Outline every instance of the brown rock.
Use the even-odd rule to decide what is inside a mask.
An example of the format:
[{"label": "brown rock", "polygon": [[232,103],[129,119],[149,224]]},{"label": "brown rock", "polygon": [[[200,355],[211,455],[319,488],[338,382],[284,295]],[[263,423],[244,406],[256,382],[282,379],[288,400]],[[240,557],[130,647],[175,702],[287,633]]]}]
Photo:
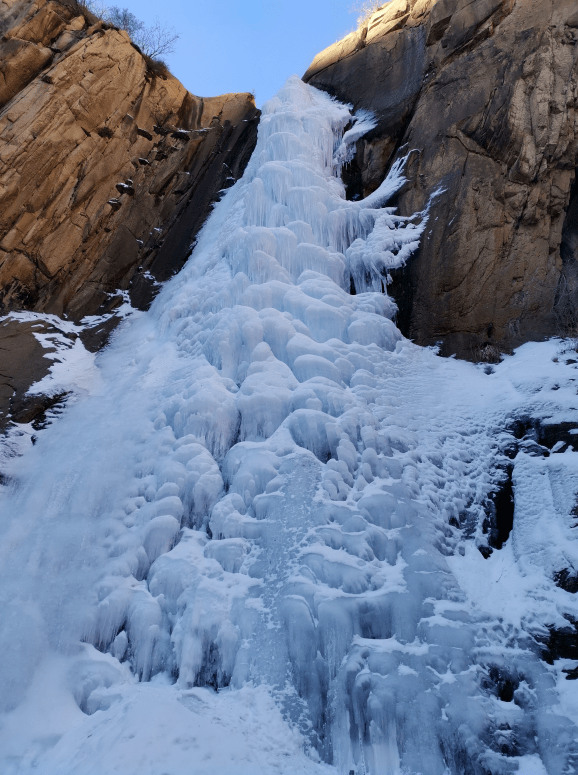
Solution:
[{"label": "brown rock", "polygon": [[[109,28],[88,14],[81,14],[75,1],[61,2],[38,0],[0,0],[0,23],[4,36],[0,44],[0,209],[0,311],[23,307],[78,318],[111,307],[111,294],[131,287],[136,303],[147,306],[155,292],[155,279],[166,279],[184,264],[195,235],[221,190],[240,175],[255,143],[258,113],[251,94],[234,94],[205,99],[190,94],[173,76],[155,73],[124,32]],[[187,224],[178,224],[180,214],[190,214]]]},{"label": "brown rock", "polygon": [[[58,319],[54,317],[43,320],[10,315],[0,321],[0,433],[4,434],[13,423],[32,423],[33,430],[39,430],[54,417],[69,395],[65,392],[29,393],[30,388],[48,374],[54,359],[59,360],[54,341],[62,341],[65,336],[72,345],[79,336],[85,348],[94,353],[104,345],[119,320],[114,315],[88,328],[84,328],[79,334],[71,333],[68,324],[60,327]],[[11,454],[9,447],[3,446],[3,456]],[[37,335],[42,335],[42,345],[38,339]],[[51,409],[51,417],[45,414]],[[0,484],[3,474],[0,470]]]},{"label": "brown rock", "polygon": [[423,345],[443,340],[443,352],[474,358],[488,345],[507,350],[527,340],[568,332],[578,324],[578,189],[574,181],[578,158],[578,36],[575,0],[516,0],[394,0],[372,16],[366,29],[355,33],[357,47],[340,43],[319,54],[303,78],[357,107],[375,111],[380,125],[361,142],[347,182],[362,195],[374,191],[394,159],[416,148],[407,169],[409,181],[397,200],[401,213],[410,214],[423,209],[436,189],[442,189],[431,205],[430,219],[419,253],[394,277],[393,292],[400,307],[399,322],[406,334]]},{"label": "brown rock", "polygon": [[52,328],[46,324],[8,319],[0,322],[0,433],[5,430],[10,420],[14,419],[20,422],[29,422],[38,414],[36,410],[44,397],[27,397],[26,393],[33,383],[42,379],[49,371],[51,361],[43,356],[51,350],[45,350],[34,336],[34,331],[48,333]]}]

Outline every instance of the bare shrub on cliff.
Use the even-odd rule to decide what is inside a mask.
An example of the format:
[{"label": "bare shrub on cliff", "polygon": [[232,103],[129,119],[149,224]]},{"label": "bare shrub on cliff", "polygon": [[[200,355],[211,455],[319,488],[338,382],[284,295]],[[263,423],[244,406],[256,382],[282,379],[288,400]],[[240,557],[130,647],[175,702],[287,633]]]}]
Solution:
[{"label": "bare shrub on cliff", "polygon": [[134,42],[138,43],[138,37],[144,28],[144,22],[140,21],[135,15],[126,8],[122,8],[115,6],[104,9],[103,18],[114,26],[126,31]]},{"label": "bare shrub on cliff", "polygon": [[363,27],[369,20],[372,15],[385,4],[379,0],[361,0],[353,5],[350,10],[359,14],[357,20],[358,28]]},{"label": "bare shrub on cliff", "polygon": [[157,18],[152,25],[143,27],[135,40],[145,55],[153,59],[157,59],[163,55],[174,52],[176,42],[180,37],[174,28],[167,26]]},{"label": "bare shrub on cliff", "polygon": [[136,17],[128,8],[121,8],[117,6],[107,6],[100,0],[86,0],[84,4],[90,12],[117,28],[125,30],[145,56],[153,60],[170,53],[174,52],[176,42],[180,36],[176,30],[162,22],[157,18],[151,25],[147,25]]},{"label": "bare shrub on cliff", "polygon": [[107,8],[100,0],[77,0],[76,3],[79,11],[86,14],[86,12],[97,18],[102,19],[105,12],[106,12]]},{"label": "bare shrub on cliff", "polygon": [[83,2],[79,0],[71,0],[67,2],[63,0],[65,5],[70,8],[76,14],[82,14],[90,25],[97,23],[101,16],[93,10],[92,4]]},{"label": "bare shrub on cliff", "polygon": [[147,66],[147,72],[154,77],[159,77],[165,80],[170,76],[170,71],[166,63],[160,59],[154,59],[144,54],[144,58]]}]

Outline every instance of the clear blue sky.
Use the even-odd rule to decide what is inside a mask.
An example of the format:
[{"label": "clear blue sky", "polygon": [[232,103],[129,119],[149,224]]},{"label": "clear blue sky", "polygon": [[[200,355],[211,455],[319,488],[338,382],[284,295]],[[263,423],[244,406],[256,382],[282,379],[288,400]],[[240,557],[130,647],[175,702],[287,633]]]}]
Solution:
[{"label": "clear blue sky", "polygon": [[213,96],[221,93],[255,91],[257,104],[261,104],[275,94],[289,76],[295,74],[302,76],[316,54],[355,28],[357,13],[349,11],[357,0],[160,0],[109,0],[106,4],[126,7],[145,23],[150,23],[158,16],[164,22],[177,28],[181,36],[175,53],[165,58],[170,69],[188,90],[200,96]]}]

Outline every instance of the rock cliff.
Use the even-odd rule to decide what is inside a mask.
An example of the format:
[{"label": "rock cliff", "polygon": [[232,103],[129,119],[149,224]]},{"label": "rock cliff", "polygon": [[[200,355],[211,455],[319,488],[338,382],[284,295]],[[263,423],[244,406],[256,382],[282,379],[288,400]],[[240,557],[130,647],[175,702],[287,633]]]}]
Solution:
[{"label": "rock cliff", "polygon": [[[125,32],[100,21],[74,0],[0,0],[0,313],[23,308],[79,320],[85,316],[111,311],[123,301],[122,291],[129,291],[134,306],[147,307],[160,283],[182,268],[196,235],[221,190],[231,185],[241,174],[255,144],[259,114],[251,94],[230,94],[204,99],[189,93],[161,64],[144,57]],[[21,368],[7,375],[7,393],[14,382],[23,383]],[[102,344],[103,336],[93,338],[93,348]],[[17,335],[11,327],[11,350]]]},{"label": "rock cliff", "polygon": [[422,345],[443,342],[442,353],[477,359],[491,358],[500,350],[508,350],[525,341],[576,330],[578,319],[578,187],[575,182],[578,163],[578,10],[575,0],[392,0],[374,13],[363,27],[318,55],[303,79],[360,108],[372,110],[379,120],[376,129],[359,142],[356,157],[346,174],[351,197],[373,191],[395,159],[411,151],[406,173],[409,180],[397,202],[403,215],[424,209],[436,189],[440,192],[432,203],[428,228],[419,253],[393,280],[391,290],[400,308],[398,322],[405,333]]},{"label": "rock cliff", "polygon": [[136,283],[139,302],[146,296],[142,274],[149,270],[155,280],[164,279],[182,264],[190,245],[218,192],[237,177],[253,148],[258,114],[251,94],[230,94],[208,99],[195,97],[164,69],[142,56],[125,32],[109,27],[71,3],[24,0],[2,0],[0,7],[1,40],[0,45],[0,273],[1,303],[5,310],[20,307],[74,316],[94,313],[110,294]]}]

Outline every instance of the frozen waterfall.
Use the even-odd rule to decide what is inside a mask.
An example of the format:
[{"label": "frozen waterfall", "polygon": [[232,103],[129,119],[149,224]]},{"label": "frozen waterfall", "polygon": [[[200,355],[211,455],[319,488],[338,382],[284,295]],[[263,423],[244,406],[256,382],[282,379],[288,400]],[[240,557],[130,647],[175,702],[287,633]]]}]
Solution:
[{"label": "frozen waterfall", "polygon": [[[484,560],[473,544],[488,496],[498,481],[496,428],[528,395],[513,358],[505,377],[437,356],[404,340],[392,320],[396,307],[386,293],[389,270],[406,263],[427,227],[427,212],[406,219],[385,205],[404,183],[402,159],[366,200],[347,201],[339,173],[360,133],[371,128],[371,116],[352,118],[349,109],[293,77],[264,109],[257,146],[245,174],[216,206],[185,269],[162,290],[149,313],[131,318],[100,357],[101,385],[92,395],[78,399],[12,468],[13,483],[0,502],[1,689],[0,758],[3,773],[55,775],[305,773],[447,775],[560,775],[576,765],[576,728],[566,712],[557,711],[556,677],[540,659],[530,635],[567,602],[561,589],[545,587],[521,615],[536,586],[509,579],[521,600],[513,621],[479,599],[464,578],[497,578],[497,559]],[[567,481],[578,470],[571,452],[559,477],[560,498],[572,499]],[[519,466],[529,501],[533,503],[532,472]],[[517,541],[534,539],[519,528]]]}]

